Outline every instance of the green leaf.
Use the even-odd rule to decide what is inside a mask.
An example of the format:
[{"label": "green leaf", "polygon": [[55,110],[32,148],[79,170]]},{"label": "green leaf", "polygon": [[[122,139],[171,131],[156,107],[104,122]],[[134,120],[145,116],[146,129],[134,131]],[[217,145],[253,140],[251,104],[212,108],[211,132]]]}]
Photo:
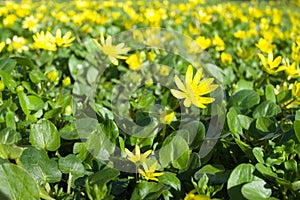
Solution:
[{"label": "green leaf", "polygon": [[36,111],[42,109],[44,106],[45,105],[42,99],[36,96],[31,95],[27,97],[29,98],[28,99],[29,101],[27,105],[28,110],[34,110]]},{"label": "green leaf", "polygon": [[31,127],[29,140],[32,145],[38,148],[47,149],[45,150],[53,151],[57,150],[60,146],[60,136],[54,124],[48,120],[42,119],[37,122],[37,123],[32,125]]},{"label": "green leaf", "polygon": [[27,66],[33,69],[35,67],[32,61],[32,60],[27,57],[19,56],[15,56],[11,57],[11,58],[16,60],[19,65]]},{"label": "green leaf", "polygon": [[[183,155],[189,150],[189,147],[186,141],[182,137],[176,136],[172,138],[168,137],[171,139],[166,140],[168,139],[165,140],[163,145],[159,152],[159,157],[162,167],[166,167],[172,162],[173,162],[178,159]],[[186,165],[188,162],[188,160],[186,160]]]},{"label": "green leaf", "polygon": [[75,55],[71,55],[68,63],[70,72],[74,80],[78,80],[76,79],[83,73],[83,69],[81,69],[82,67],[83,61],[76,58]]},{"label": "green leaf", "polygon": [[112,168],[105,168],[95,173],[89,177],[89,183],[92,184],[103,185],[107,184],[107,183],[120,175],[120,174],[119,170]]},{"label": "green leaf", "polygon": [[17,83],[16,82],[11,75],[4,71],[0,70],[0,77],[1,77],[4,84],[12,93],[15,93],[15,88],[17,87]]},{"label": "green leaf", "polygon": [[0,144],[13,144],[21,140],[22,138],[20,133],[11,128],[5,128],[0,131]]},{"label": "green leaf", "polygon": [[29,76],[32,82],[36,84],[42,81],[43,81],[47,80],[46,76],[44,74],[41,70],[37,69],[35,69],[29,72]]},{"label": "green leaf", "polygon": [[259,163],[264,163],[264,153],[262,148],[260,147],[254,147],[252,151],[255,157]]},{"label": "green leaf", "polygon": [[242,126],[238,118],[238,115],[235,108],[233,107],[231,108],[230,108],[228,113],[227,114],[227,122],[229,129],[232,133],[236,135],[241,134],[243,134],[242,127]]},{"label": "green leaf", "polygon": [[9,74],[12,72],[15,67],[17,63],[16,61],[10,58],[4,58],[0,59],[0,70],[2,70]]},{"label": "green leaf", "polygon": [[242,191],[243,196],[247,199],[252,200],[252,199],[259,200],[263,200],[268,199],[271,195],[272,194],[272,190],[269,188],[265,188],[266,182],[262,180],[257,180],[259,181],[253,181],[244,185],[243,186],[241,191]]},{"label": "green leaf", "polygon": [[179,179],[176,176],[176,174],[169,172],[163,172],[163,175],[158,177],[160,183],[162,183],[170,186],[176,190],[178,190],[179,191],[181,187],[181,183]]},{"label": "green leaf", "polygon": [[246,183],[248,183],[255,180],[256,178],[253,174],[254,170],[255,172],[255,167],[251,164],[240,164],[232,171],[228,180],[227,188],[228,190],[229,196],[234,199],[245,199],[242,194],[241,191],[242,186]]},{"label": "green leaf", "polygon": [[79,177],[84,175],[85,171],[84,167],[80,160],[73,154],[69,154],[68,156],[60,158],[58,164],[59,164],[59,168],[62,172],[66,174],[70,173],[75,176]]},{"label": "green leaf", "polygon": [[23,153],[20,159],[21,162],[24,167],[30,174],[34,179],[43,184],[47,182],[52,183],[59,182],[61,179],[62,174],[58,168],[58,164],[55,160],[51,160],[48,156],[44,150],[39,150],[33,147],[29,146]]},{"label": "green leaf", "polygon": [[231,97],[229,100],[229,106],[237,106],[241,108],[246,110],[251,108],[259,103],[260,99],[258,93],[252,90],[243,90],[239,91],[232,96]]},{"label": "green leaf", "polygon": [[74,126],[75,125],[68,125],[64,127],[59,131],[60,137],[66,140],[73,140],[78,139],[80,138]]},{"label": "green leaf", "polygon": [[8,111],[6,114],[6,119],[5,117],[6,122],[6,126],[7,128],[11,128],[15,130],[16,130],[15,114],[14,112]]},{"label": "green leaf", "polygon": [[269,83],[266,87],[266,100],[268,100],[274,103],[276,103],[276,96],[274,92],[274,86],[270,84]]},{"label": "green leaf", "polygon": [[237,83],[238,90],[252,90],[253,88],[253,82],[244,80],[245,79],[240,79]]},{"label": "green leaf", "polygon": [[28,116],[30,113],[29,109],[28,109],[27,105],[29,105],[29,100],[27,96],[23,91],[20,91],[17,93],[21,108],[22,108],[22,110],[25,114],[26,115]]},{"label": "green leaf", "polygon": [[96,130],[90,134],[90,136],[87,141],[86,144],[87,149],[98,159],[102,160],[106,160],[110,158],[108,157],[114,152],[115,148],[116,140],[119,134],[119,131],[117,126],[114,121],[110,120],[106,120],[106,121],[100,124],[101,125],[96,125]]},{"label": "green leaf", "polygon": [[253,113],[253,117],[255,118],[264,117],[270,117],[275,116],[281,112],[281,110],[279,106],[273,102],[268,100],[261,103],[261,104],[256,107]]},{"label": "green leaf", "polygon": [[163,192],[169,188],[163,184],[161,184],[153,182],[148,182],[142,181],[144,182],[139,183],[135,188],[130,199],[133,200],[139,199],[148,200],[157,200],[161,196]]},{"label": "green leaf", "polygon": [[35,181],[25,170],[18,166],[13,164],[7,163],[5,163],[0,165],[0,199],[6,199],[17,200],[21,199],[32,200],[38,200],[40,199],[39,194],[39,190],[37,185]]},{"label": "green leaf", "polygon": [[295,134],[299,142],[300,142],[300,110],[296,111],[296,112],[294,124],[294,128]]},{"label": "green leaf", "polygon": [[276,125],[274,121],[266,117],[259,117],[256,122],[256,128],[261,131],[267,133],[274,133],[276,130]]},{"label": "green leaf", "polygon": [[177,136],[180,136],[186,140],[186,141],[189,145],[191,149],[194,149],[199,147],[203,141],[205,136],[206,130],[205,132],[205,127],[203,123],[199,121],[191,121],[191,122],[184,124],[182,128],[185,131],[179,131],[177,132]]},{"label": "green leaf", "polygon": [[292,95],[291,90],[285,90],[281,92],[276,96],[277,98],[278,105],[279,104],[284,103],[288,101],[292,98]]},{"label": "green leaf", "polygon": [[250,126],[254,119],[251,118],[245,115],[238,114],[237,117],[239,122],[243,129],[244,128],[246,130],[248,130]]},{"label": "green leaf", "polygon": [[257,163],[255,166],[258,171],[265,176],[277,178],[277,174],[273,172],[271,168],[270,167],[266,167],[265,165],[261,163]]},{"label": "green leaf", "polygon": [[201,169],[196,172],[194,176],[195,176],[195,180],[196,178],[197,180],[201,178],[203,174],[217,175],[215,174],[220,173],[226,172],[225,171],[224,166],[222,165],[213,165],[210,164],[203,166]]},{"label": "green leaf", "polygon": [[47,119],[51,119],[56,117],[64,110],[60,107],[56,108],[54,108],[48,111],[44,114],[44,118]]}]

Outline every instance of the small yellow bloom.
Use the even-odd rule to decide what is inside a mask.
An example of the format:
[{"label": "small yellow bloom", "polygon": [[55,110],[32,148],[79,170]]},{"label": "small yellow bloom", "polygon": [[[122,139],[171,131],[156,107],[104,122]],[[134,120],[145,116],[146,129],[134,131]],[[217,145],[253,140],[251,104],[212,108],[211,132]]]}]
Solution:
[{"label": "small yellow bloom", "polygon": [[208,38],[203,37],[205,36],[201,36],[197,38],[196,40],[197,44],[201,47],[202,50],[208,49],[206,48],[210,47],[211,44],[211,40]]},{"label": "small yellow bloom", "polygon": [[185,196],[184,200],[210,200],[211,198],[209,196],[205,195],[194,194],[196,193],[196,190],[195,189],[191,191]]},{"label": "small yellow bloom", "polygon": [[256,43],[256,47],[258,47],[262,52],[267,53],[268,53],[268,54],[272,52],[274,47],[271,42],[263,38],[260,38],[257,44]]},{"label": "small yellow bloom", "polygon": [[174,113],[175,114],[173,111],[169,112],[168,111],[164,111],[161,115],[160,117],[160,121],[165,124],[170,124],[172,121],[174,117]]},{"label": "small yellow bloom", "polygon": [[104,33],[101,33],[100,38],[100,44],[95,38],[94,41],[96,44],[105,55],[107,55],[110,60],[114,65],[118,65],[118,60],[116,59],[125,59],[128,57],[121,54],[125,54],[131,49],[127,47],[125,49],[124,44],[125,43],[121,43],[117,45],[116,46],[112,45],[112,37],[110,36],[109,35],[105,41],[103,34]]},{"label": "small yellow bloom", "polygon": [[154,61],[156,57],[156,54],[153,52],[148,52],[147,55],[147,59],[151,61]]},{"label": "small yellow bloom", "polygon": [[5,46],[5,42],[0,42],[0,53],[1,53]]},{"label": "small yellow bloom", "polygon": [[269,53],[267,58],[262,54],[258,53],[258,55],[263,65],[265,71],[270,74],[274,74],[278,72],[278,67],[281,62],[282,58],[281,56],[276,57],[273,61],[273,53]]},{"label": "small yellow bloom", "polygon": [[66,33],[62,38],[61,34],[61,30],[59,29],[57,29],[55,38],[55,42],[58,47],[60,46],[67,47],[71,46],[71,42],[75,40],[75,37],[69,38],[71,37],[71,33],[70,31]]},{"label": "small yellow bloom", "polygon": [[139,165],[145,162],[147,157],[151,154],[152,150],[150,150],[146,151],[143,155],[142,153],[141,155],[140,148],[137,144],[135,147],[134,154],[127,149],[126,147],[125,150],[125,151],[128,157],[128,161],[129,160],[135,164],[135,165]]},{"label": "small yellow bloom", "polygon": [[58,79],[58,71],[54,70],[51,71],[47,73],[47,78],[48,78],[50,82],[56,82]]},{"label": "small yellow bloom", "polygon": [[288,58],[284,60],[284,65],[279,67],[277,71],[281,71],[285,70],[285,71],[288,75],[288,80],[292,78],[296,78],[300,77],[300,69],[298,68],[298,64],[294,61],[291,65],[290,63]]},{"label": "small yellow bloom", "polygon": [[225,42],[217,35],[215,35],[213,39],[213,45],[216,46],[216,50],[219,51],[223,51],[225,48]]},{"label": "small yellow bloom", "polygon": [[200,82],[200,81],[203,76],[202,71],[202,67],[198,70],[193,79],[193,67],[189,64],[186,74],[185,80],[185,84],[183,84],[181,80],[175,75],[175,82],[177,86],[181,91],[173,89],[171,89],[171,92],[173,96],[179,99],[185,99],[184,102],[184,106],[189,108],[192,104],[200,108],[206,108],[205,104],[207,104],[211,103],[216,99],[208,97],[204,97],[202,96],[208,94],[214,90],[219,86],[211,83],[214,81],[214,78],[209,78],[204,80]]},{"label": "small yellow bloom", "polygon": [[64,87],[66,87],[70,85],[71,83],[71,81],[70,76],[69,78],[68,76],[64,78],[62,82]]},{"label": "small yellow bloom", "polygon": [[168,76],[170,72],[170,68],[168,66],[164,65],[163,64],[160,68],[159,74],[162,76]]},{"label": "small yellow bloom", "polygon": [[129,69],[134,70],[138,70],[142,68],[143,59],[136,53],[135,53],[131,55],[126,59],[125,63],[126,61],[127,65],[128,63]]},{"label": "small yellow bloom", "polygon": [[34,35],[33,36],[34,41],[33,46],[33,48],[38,49],[42,49],[46,50],[55,51],[57,50],[55,43],[52,41],[55,41],[55,39],[53,35],[49,32],[47,31],[45,35],[44,31],[41,31],[41,32]]},{"label": "small yellow bloom", "polygon": [[231,64],[232,62],[232,58],[231,54],[224,52],[222,52],[221,55],[221,62],[224,64]]},{"label": "small yellow bloom", "polygon": [[294,61],[300,61],[300,40],[299,42],[293,43],[292,46],[292,53],[291,55]]},{"label": "small yellow bloom", "polygon": [[247,37],[247,32],[242,30],[239,30],[234,33],[234,37],[239,38],[237,39],[242,39]]},{"label": "small yellow bloom", "polygon": [[146,163],[143,163],[143,166],[144,170],[140,169],[138,169],[138,172],[143,176],[144,180],[145,178],[148,182],[149,180],[158,181],[158,176],[162,176],[164,174],[161,172],[155,172],[158,165],[158,164],[157,160],[149,169]]},{"label": "small yellow bloom", "polygon": [[38,23],[38,19],[31,15],[31,16],[25,18],[25,19],[22,23],[22,27],[25,29],[29,29],[31,31],[35,32],[37,31]]},{"label": "small yellow bloom", "polygon": [[299,102],[300,100],[300,82],[297,83],[296,81],[293,85],[292,92],[292,96],[298,100]]},{"label": "small yellow bloom", "polygon": [[13,14],[10,14],[6,16],[3,20],[3,25],[6,27],[10,27],[11,26],[17,21],[18,17],[17,16]]},{"label": "small yellow bloom", "polygon": [[15,35],[14,35],[12,39],[8,38],[7,38],[6,42],[8,45],[8,51],[12,51],[14,49],[18,51],[16,52],[22,53],[23,51],[27,51],[29,49],[28,46],[25,45],[27,41],[26,41],[24,37],[19,37]]}]

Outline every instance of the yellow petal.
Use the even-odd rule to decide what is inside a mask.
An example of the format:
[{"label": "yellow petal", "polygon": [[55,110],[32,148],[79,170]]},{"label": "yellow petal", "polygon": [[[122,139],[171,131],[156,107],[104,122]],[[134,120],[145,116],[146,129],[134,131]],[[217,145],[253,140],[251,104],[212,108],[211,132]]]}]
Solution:
[{"label": "yellow petal", "polygon": [[186,84],[188,84],[192,82],[193,76],[193,67],[190,65],[189,64],[187,71],[186,70],[186,75],[185,80],[186,78],[185,82],[186,80]]},{"label": "yellow petal", "polygon": [[198,69],[195,75],[193,80],[193,84],[198,84],[199,83],[201,79],[203,74],[202,75],[203,69],[201,68],[199,69]]},{"label": "yellow petal", "polygon": [[276,68],[280,63],[282,58],[283,57],[279,56],[270,64],[271,69]]},{"label": "yellow petal", "polygon": [[185,86],[182,82],[178,77],[176,74],[174,78],[176,86],[181,90],[184,91],[186,90]]},{"label": "yellow petal", "polygon": [[214,80],[214,78],[209,78],[201,82],[198,86],[197,91],[197,95],[204,95],[209,93],[215,90],[218,86],[219,85],[211,85],[211,84]]},{"label": "yellow petal", "polygon": [[173,89],[170,90],[173,96],[179,99],[183,99],[187,97],[186,94],[180,91]]}]

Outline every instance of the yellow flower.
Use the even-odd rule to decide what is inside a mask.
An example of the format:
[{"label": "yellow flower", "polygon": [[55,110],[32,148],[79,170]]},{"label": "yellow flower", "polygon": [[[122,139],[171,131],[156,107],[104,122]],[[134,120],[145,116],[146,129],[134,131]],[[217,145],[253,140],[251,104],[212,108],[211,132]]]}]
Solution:
[{"label": "yellow flower", "polygon": [[257,44],[256,43],[256,47],[258,47],[262,52],[266,53],[270,53],[272,52],[274,47],[271,43],[271,42],[263,38],[260,38]]},{"label": "yellow flower", "polygon": [[129,69],[134,70],[138,70],[142,68],[143,59],[136,53],[131,55],[126,59],[125,63],[126,62],[129,66]]},{"label": "yellow flower", "polygon": [[201,36],[196,39],[197,44],[201,47],[202,50],[204,50],[210,46],[211,44],[211,40],[208,38],[203,37],[205,36]]},{"label": "yellow flower", "polygon": [[114,65],[118,65],[118,60],[116,59],[125,59],[128,57],[126,56],[122,56],[122,54],[126,54],[130,49],[131,48],[124,48],[124,43],[121,43],[117,45],[116,46],[112,45],[112,37],[110,36],[109,35],[105,41],[103,34],[103,33],[101,33],[100,38],[100,44],[95,38],[94,41],[96,44],[104,54],[108,56],[110,60]]},{"label": "yellow flower", "polygon": [[148,52],[147,55],[147,59],[151,61],[154,61],[156,57],[156,54],[153,52]]},{"label": "yellow flower", "polygon": [[28,46],[24,45],[26,44],[26,42],[25,38],[21,37],[19,37],[15,35],[12,39],[7,38],[6,42],[9,46],[8,45],[8,50],[11,51],[16,48],[17,52],[22,53],[23,51],[27,51],[29,49]]},{"label": "yellow flower", "polygon": [[246,31],[240,30],[239,30],[234,33],[234,37],[241,39],[248,37],[247,36],[247,35]]},{"label": "yellow flower", "polygon": [[268,54],[268,58],[267,58],[262,54],[258,53],[258,55],[263,65],[265,71],[270,74],[274,74],[278,72],[279,70],[279,68],[278,67],[281,61],[282,57],[280,56],[276,57],[273,61],[273,54],[272,52]]},{"label": "yellow flower", "polygon": [[59,29],[57,29],[55,38],[55,42],[58,47],[61,46],[66,47],[71,46],[71,42],[75,40],[75,37],[69,38],[71,37],[71,33],[70,31],[66,33],[62,38],[61,34],[61,30]]},{"label": "yellow flower", "polygon": [[157,180],[159,179],[155,178],[164,174],[161,172],[155,172],[158,164],[157,160],[149,169],[146,163],[143,163],[143,166],[144,170],[140,169],[138,169],[138,171],[143,177],[145,179],[148,181],[148,180],[159,181]]},{"label": "yellow flower", "polygon": [[174,117],[174,113],[175,114],[173,111],[169,112],[171,111],[167,112],[169,111],[164,111],[160,116],[160,121],[165,124],[170,124],[172,121]]},{"label": "yellow flower", "polygon": [[194,194],[196,193],[196,190],[195,189],[191,191],[185,196],[184,200],[210,200],[211,198],[209,196],[205,195]]},{"label": "yellow flower", "polygon": [[225,64],[231,64],[232,62],[232,58],[231,54],[223,52],[221,54],[221,62]]},{"label": "yellow flower", "polygon": [[17,21],[18,17],[17,16],[13,14],[10,14],[6,16],[3,20],[3,25],[6,27],[10,27],[11,26]]},{"label": "yellow flower", "polygon": [[217,35],[215,35],[213,39],[213,45],[216,46],[216,50],[219,51],[223,51],[225,48],[225,44],[223,40]]},{"label": "yellow flower", "polygon": [[64,87],[66,87],[70,85],[71,84],[71,80],[69,76],[68,76],[64,78],[62,82]]},{"label": "yellow flower", "polygon": [[203,104],[208,104],[213,102],[215,98],[205,97],[201,95],[205,95],[215,90],[215,89],[219,86],[211,83],[214,81],[214,78],[209,78],[200,82],[200,81],[203,76],[202,72],[202,68],[199,69],[193,79],[193,67],[189,64],[186,74],[185,79],[185,84],[183,84],[181,80],[175,75],[175,82],[177,86],[181,91],[173,89],[171,89],[171,91],[172,95],[179,99],[185,99],[184,102],[184,106],[189,107],[190,107],[192,103],[194,105],[200,108],[205,108],[207,107]]},{"label": "yellow flower", "polygon": [[295,97],[299,102],[300,100],[300,81],[299,83],[295,82],[293,85],[292,90],[292,96]]},{"label": "yellow flower", "polygon": [[295,61],[290,65],[289,59],[288,58],[284,60],[284,65],[279,67],[277,71],[281,71],[285,70],[285,71],[288,75],[288,79],[292,78],[296,78],[300,77],[300,69],[298,67],[297,63]]},{"label": "yellow flower", "polygon": [[300,61],[300,40],[299,42],[293,43],[292,46],[292,54],[291,54],[294,61]]},{"label": "yellow flower", "polygon": [[55,43],[52,42],[55,41],[54,37],[51,33],[47,31],[45,35],[44,31],[41,31],[41,32],[34,35],[33,36],[34,41],[33,46],[33,48],[38,49],[43,49],[47,50],[56,51],[57,49]]},{"label": "yellow flower", "polygon": [[38,19],[37,19],[33,16],[32,15],[30,16],[25,18],[25,19],[22,23],[22,27],[25,29],[29,29],[31,31],[35,32],[37,31],[38,23]]},{"label": "yellow flower", "polygon": [[141,154],[140,149],[138,145],[135,146],[134,154],[131,152],[126,148],[125,147],[125,151],[128,157],[128,161],[129,160],[134,163],[134,164],[139,165],[145,162],[147,157],[151,154],[152,150],[149,150],[147,151],[143,154]]},{"label": "yellow flower", "polygon": [[47,73],[47,78],[48,78],[50,82],[56,82],[58,79],[58,71],[54,70],[51,71]]},{"label": "yellow flower", "polygon": [[294,82],[296,83],[292,84],[292,95],[293,99],[290,101],[285,104],[288,104],[287,107],[288,108],[296,107],[300,105],[300,82]]},{"label": "yellow flower", "polygon": [[163,64],[160,68],[159,74],[162,76],[168,76],[170,72],[170,68],[168,66],[164,65]]},{"label": "yellow flower", "polygon": [[5,46],[5,42],[0,42],[0,53],[1,53]]}]

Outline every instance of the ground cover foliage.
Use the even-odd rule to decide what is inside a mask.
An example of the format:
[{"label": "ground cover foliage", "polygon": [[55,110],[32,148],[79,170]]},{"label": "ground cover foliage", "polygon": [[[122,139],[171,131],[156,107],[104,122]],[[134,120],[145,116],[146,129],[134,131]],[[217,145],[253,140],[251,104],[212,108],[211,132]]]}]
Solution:
[{"label": "ground cover foliage", "polygon": [[213,2],[201,0],[177,1],[62,1],[1,1],[0,3],[0,199],[149,199],[178,199],[191,200],[220,199],[300,199],[300,67],[300,22],[299,1],[236,1]]}]

